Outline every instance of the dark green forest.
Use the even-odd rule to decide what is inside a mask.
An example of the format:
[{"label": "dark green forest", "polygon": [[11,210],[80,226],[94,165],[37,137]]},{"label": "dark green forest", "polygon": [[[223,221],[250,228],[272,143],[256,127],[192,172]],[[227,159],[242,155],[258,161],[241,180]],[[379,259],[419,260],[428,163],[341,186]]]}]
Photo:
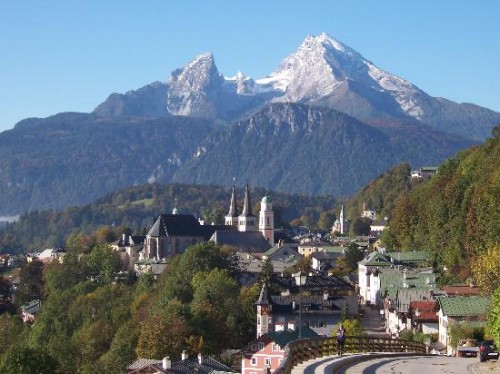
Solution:
[{"label": "dark green forest", "polygon": [[[28,251],[38,251],[45,248],[64,247],[67,239],[81,233],[87,235],[103,226],[111,227],[115,233],[145,234],[160,213],[171,213],[176,204],[182,213],[204,219],[207,224],[215,223],[222,224],[224,215],[228,212],[231,193],[229,188],[217,186],[202,186],[182,184],[147,184],[129,188],[109,194],[92,204],[68,208],[61,211],[32,211],[21,216],[19,222],[11,224],[0,230],[0,252],[17,253]],[[320,218],[322,212],[331,211],[330,220],[322,223],[326,226],[333,223],[336,200],[330,196],[314,196],[273,192],[257,187],[251,189],[251,202],[254,214],[259,212],[261,198],[267,193],[272,197],[276,227],[286,227],[290,221],[302,217],[308,225],[315,225]],[[237,189],[237,202],[241,210],[243,200],[243,189]]]}]

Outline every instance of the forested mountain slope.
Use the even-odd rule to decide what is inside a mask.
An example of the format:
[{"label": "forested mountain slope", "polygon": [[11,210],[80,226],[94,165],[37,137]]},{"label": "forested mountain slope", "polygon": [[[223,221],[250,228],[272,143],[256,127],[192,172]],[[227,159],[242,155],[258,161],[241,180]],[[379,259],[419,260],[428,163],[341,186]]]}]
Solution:
[{"label": "forested mountain slope", "polygon": [[391,215],[390,229],[384,236],[385,243],[389,248],[418,249],[428,249],[435,263],[453,270],[463,278],[469,276],[473,270],[470,265],[477,257],[500,242],[500,125],[492,130],[493,137],[480,146],[473,147],[460,153],[455,157],[448,160],[440,167],[437,175],[400,197]]}]

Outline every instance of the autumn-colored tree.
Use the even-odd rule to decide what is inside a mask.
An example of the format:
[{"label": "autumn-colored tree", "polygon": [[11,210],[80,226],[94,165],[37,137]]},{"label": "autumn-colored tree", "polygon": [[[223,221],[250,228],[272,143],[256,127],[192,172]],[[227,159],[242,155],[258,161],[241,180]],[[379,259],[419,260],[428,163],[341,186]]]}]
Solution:
[{"label": "autumn-colored tree", "polygon": [[500,342],[500,286],[492,293],[492,300],[490,308],[488,315],[488,330],[489,336],[491,336],[496,342]]},{"label": "autumn-colored tree", "polygon": [[160,311],[152,315],[140,325],[138,341],[136,352],[137,356],[146,358],[159,359],[168,356],[174,359],[179,358],[181,353],[185,348],[186,340],[189,335],[189,329],[188,324],[184,317],[175,313],[171,311]]},{"label": "autumn-colored tree", "polygon": [[473,262],[472,266],[472,270],[473,277],[478,286],[479,286],[489,293],[500,287],[500,244],[497,244],[479,253]]}]

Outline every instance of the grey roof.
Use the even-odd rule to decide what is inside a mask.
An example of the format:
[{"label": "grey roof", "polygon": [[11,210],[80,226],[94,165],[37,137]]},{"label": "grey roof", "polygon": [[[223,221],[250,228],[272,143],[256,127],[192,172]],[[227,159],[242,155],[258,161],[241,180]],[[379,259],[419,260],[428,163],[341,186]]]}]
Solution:
[{"label": "grey roof", "polygon": [[337,252],[328,252],[320,251],[312,254],[311,256],[317,259],[318,260],[323,260],[327,261],[330,260],[334,260],[342,256],[342,254]]},{"label": "grey roof", "polygon": [[[346,281],[336,276],[332,275],[312,275],[307,277],[306,282],[302,289],[306,291],[316,292],[323,291],[350,291],[354,290],[354,286]],[[295,279],[292,277],[280,277],[276,279],[276,285],[280,288],[289,290],[294,293],[298,293],[299,289],[295,282]]]},{"label": "grey roof", "polygon": [[260,293],[259,298],[255,304],[258,305],[268,305],[272,303],[268,293],[267,284],[264,283],[261,289]]},{"label": "grey roof", "polygon": [[191,215],[173,214],[161,214],[148,232],[148,236],[156,237],[171,236],[203,236],[201,231],[199,222]]},{"label": "grey roof", "polygon": [[265,252],[271,247],[260,231],[242,232],[237,231],[221,230],[216,230],[210,239],[217,244],[224,244],[232,246],[249,253],[256,252]]},{"label": "grey roof", "polygon": [[182,374],[189,374],[198,373],[205,374],[228,373],[236,373],[231,368],[215,360],[210,357],[203,357],[201,365],[198,362],[198,358],[194,357],[179,361],[173,362],[172,361],[170,369],[162,369],[162,363],[159,363],[151,365],[153,367],[161,373]]},{"label": "grey roof", "polygon": [[136,370],[145,368],[151,365],[160,363],[163,361],[152,359],[138,358],[138,359],[128,366],[127,365],[127,370]]}]

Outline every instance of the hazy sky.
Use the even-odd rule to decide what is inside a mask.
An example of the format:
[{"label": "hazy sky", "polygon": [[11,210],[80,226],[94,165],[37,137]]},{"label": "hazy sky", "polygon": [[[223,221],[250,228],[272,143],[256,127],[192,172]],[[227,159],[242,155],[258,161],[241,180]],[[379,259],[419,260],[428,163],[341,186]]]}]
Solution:
[{"label": "hazy sky", "polygon": [[44,117],[63,111],[90,112],[111,93],[136,89],[157,80],[166,81],[173,70],[184,65],[201,52],[213,52],[219,72],[231,77],[239,70],[256,79],[266,76],[276,69],[283,58],[295,51],[308,34],[316,35],[325,32],[354,49],[376,65],[413,83],[432,96],[440,96],[458,102],[471,102],[500,112],[500,0],[466,1],[452,0],[354,0],[294,1],[264,0],[238,1],[146,0],[142,1],[114,0],[32,0],[18,1],[0,0],[0,131],[11,128],[21,119],[29,117]]}]

